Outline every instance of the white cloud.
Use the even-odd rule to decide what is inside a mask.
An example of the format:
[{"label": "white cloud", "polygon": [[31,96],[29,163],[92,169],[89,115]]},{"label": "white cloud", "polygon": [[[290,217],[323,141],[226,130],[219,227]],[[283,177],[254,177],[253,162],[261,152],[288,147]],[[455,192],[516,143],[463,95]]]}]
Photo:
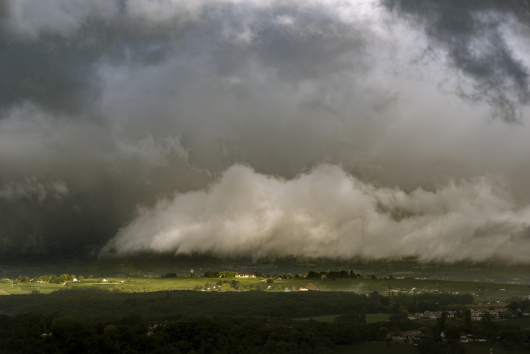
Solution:
[{"label": "white cloud", "polygon": [[220,179],[205,190],[176,194],[174,198],[161,200],[152,208],[140,208],[138,218],[123,228],[104,250],[114,249],[120,254],[143,251],[175,252],[179,254],[198,253],[209,253],[221,256],[251,256],[256,259],[277,256],[350,258],[359,256],[371,259],[394,258],[413,256],[423,260],[453,261],[498,258],[508,261],[525,261],[530,240],[530,207],[517,209],[508,194],[495,183],[483,178],[468,182],[451,183],[432,192],[418,189],[409,194],[397,189],[379,188],[356,179],[337,166],[323,165],[292,180],[285,180],[257,173],[247,166],[234,165],[225,172]]}]

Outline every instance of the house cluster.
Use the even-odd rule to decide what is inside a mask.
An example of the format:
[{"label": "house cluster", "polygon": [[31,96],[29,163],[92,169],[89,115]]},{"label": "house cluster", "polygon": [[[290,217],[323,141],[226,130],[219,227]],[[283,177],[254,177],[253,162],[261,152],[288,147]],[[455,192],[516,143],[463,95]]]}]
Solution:
[{"label": "house cluster", "polygon": [[148,330],[147,334],[151,336],[154,332],[155,328],[159,327],[164,327],[168,324],[171,323],[175,323],[175,321],[149,321],[151,322],[147,322],[146,325]]},{"label": "house cluster", "polygon": [[389,289],[388,292],[391,293],[419,293],[417,294],[426,293],[443,293],[456,295],[461,294],[466,294],[464,293],[470,294],[474,296],[476,295],[475,292],[470,291],[466,292],[462,292],[445,290],[432,289],[422,288],[423,289],[412,288],[409,290],[399,288],[397,289]]},{"label": "house cluster", "polygon": [[[430,336],[418,331],[407,331],[405,332],[391,332],[387,334],[386,339],[395,342],[406,342],[412,344],[416,343],[422,340],[429,339],[433,339]],[[460,336],[459,338],[460,342],[470,342],[474,341],[479,342],[484,342],[487,340],[480,338],[475,338],[471,335],[464,332],[460,332]],[[445,332],[441,332],[440,336],[442,339],[442,341],[447,341],[446,337]]]},{"label": "house cluster", "polygon": [[485,311],[486,310],[471,310],[471,319],[474,321],[480,321],[485,313],[489,313],[490,315],[491,316],[498,319],[500,314],[501,313],[508,310],[507,308],[496,308],[498,309]]},{"label": "house cluster", "polygon": [[255,278],[257,277],[253,274],[237,274],[236,273],[235,278]]},{"label": "house cluster", "polygon": [[416,280],[425,280],[428,278],[422,277],[408,277],[402,276],[400,277],[395,277],[395,279],[399,279]]},{"label": "house cluster", "polygon": [[[471,320],[476,321],[480,321],[485,313],[489,313],[493,318],[499,318],[500,313],[509,310],[506,308],[496,308],[498,309],[485,311],[486,310],[471,310]],[[415,313],[407,318],[410,320],[435,319],[441,318],[442,311],[426,311],[422,313]],[[447,317],[451,318],[456,316],[456,311],[447,311]]]},{"label": "house cluster", "polygon": [[392,332],[388,333],[386,337],[387,339],[393,342],[407,342],[411,344],[412,344],[425,339],[431,339],[431,337],[421,332],[417,331],[408,331],[404,332]]},{"label": "house cluster", "polygon": [[[414,320],[431,319],[436,319],[441,318],[442,311],[426,311],[422,313],[415,313],[407,318],[410,320]],[[451,318],[456,316],[456,311],[446,311],[447,317]]]},{"label": "house cluster", "polygon": [[[460,332],[460,336],[459,338],[460,342],[464,342],[464,343],[476,341],[474,342],[486,342],[486,339],[482,338],[476,338],[472,335],[471,334],[467,334],[464,332]],[[440,335],[440,336],[442,339],[442,341],[447,341],[446,334],[446,333],[442,331]]]}]

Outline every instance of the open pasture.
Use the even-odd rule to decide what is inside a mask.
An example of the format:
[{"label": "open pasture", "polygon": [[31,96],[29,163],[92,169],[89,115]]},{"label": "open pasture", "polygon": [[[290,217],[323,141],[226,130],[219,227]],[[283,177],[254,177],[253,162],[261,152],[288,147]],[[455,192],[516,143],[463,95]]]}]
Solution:
[{"label": "open pasture", "polygon": [[0,283],[0,290],[6,291],[5,292],[10,295],[19,294],[31,294],[34,290],[38,290],[41,293],[47,294],[57,290],[63,288],[63,285],[59,284],[41,283],[37,283],[31,282],[33,283],[21,283],[15,284],[9,283]]},{"label": "open pasture", "polygon": [[[530,289],[527,285],[515,284],[504,284],[411,279],[338,279],[334,281],[325,279],[275,279],[271,286],[271,291],[297,291],[301,288],[312,285],[321,291],[329,291],[352,292],[362,294],[367,294],[376,291],[385,296],[399,293],[412,295],[421,292],[428,292],[435,293],[448,292],[458,294],[468,293],[473,294],[478,301],[491,301],[508,299],[512,297],[520,298],[530,295]],[[205,291],[214,290],[213,285],[220,281],[225,282],[221,287],[221,291],[237,291],[228,284],[233,280],[239,281],[240,286],[238,291],[248,291],[257,289],[257,285],[266,282],[257,278],[245,278],[241,279],[231,278],[181,277],[169,278],[106,278],[109,282],[103,282],[99,279],[86,279],[82,282],[60,284],[38,283],[19,283],[14,285],[10,283],[0,283],[0,289],[10,294],[30,294],[34,289],[46,294],[67,287],[95,287],[124,292],[146,292],[170,290],[192,290],[199,286]],[[219,290],[218,286],[215,290]]]}]

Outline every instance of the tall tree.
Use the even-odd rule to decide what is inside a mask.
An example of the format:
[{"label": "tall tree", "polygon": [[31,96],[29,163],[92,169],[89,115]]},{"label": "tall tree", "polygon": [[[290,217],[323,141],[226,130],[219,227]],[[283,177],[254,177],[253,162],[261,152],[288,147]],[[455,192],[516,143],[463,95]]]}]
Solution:
[{"label": "tall tree", "polygon": [[466,331],[470,331],[472,328],[471,311],[470,309],[466,309],[466,310],[464,313],[464,323]]},{"label": "tall tree", "polygon": [[436,336],[440,336],[441,332],[445,331],[446,327],[446,323],[447,313],[446,311],[442,311],[441,316],[438,320],[437,318],[436,332]]}]

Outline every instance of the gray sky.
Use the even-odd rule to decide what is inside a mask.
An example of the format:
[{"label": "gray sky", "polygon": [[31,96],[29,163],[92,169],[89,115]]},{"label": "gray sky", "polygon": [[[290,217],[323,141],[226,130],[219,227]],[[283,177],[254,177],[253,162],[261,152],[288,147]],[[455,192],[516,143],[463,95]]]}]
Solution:
[{"label": "gray sky", "polygon": [[489,0],[361,0],[357,1],[201,0],[0,0],[0,253],[108,253],[127,254],[146,251],[211,254],[221,256],[252,256],[256,259],[280,256],[394,258],[409,256],[444,261],[498,259],[523,263],[530,248],[530,133],[529,124],[530,10],[529,1]]}]

